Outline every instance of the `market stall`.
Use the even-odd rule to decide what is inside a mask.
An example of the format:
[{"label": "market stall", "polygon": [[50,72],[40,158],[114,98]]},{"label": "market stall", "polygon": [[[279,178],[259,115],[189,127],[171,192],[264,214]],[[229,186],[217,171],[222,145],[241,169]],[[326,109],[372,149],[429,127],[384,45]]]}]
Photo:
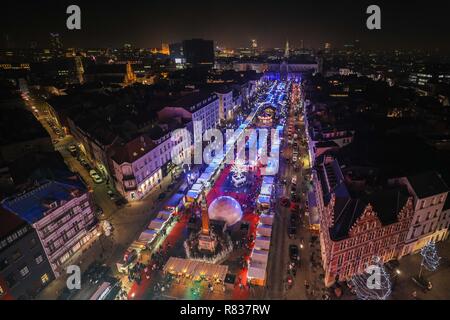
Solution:
[{"label": "market stall", "polygon": [[273,224],[274,215],[270,214],[261,214],[260,217],[260,221],[262,224],[271,225]]},{"label": "market stall", "polygon": [[258,249],[254,248],[252,251],[251,255],[251,259],[254,261],[260,261],[264,263],[267,263],[268,259],[269,251],[265,250]]},{"label": "market stall", "polygon": [[251,260],[249,266],[247,276],[248,281],[253,285],[263,286],[265,285],[266,277],[266,272],[267,264],[261,261],[253,260]]},{"label": "market stall", "polygon": [[266,236],[266,237],[270,237],[272,232],[272,227],[271,225],[259,224],[257,227],[257,235]]},{"label": "market stall", "polygon": [[165,210],[176,213],[181,210],[182,210],[184,203],[183,204],[184,194],[180,193],[176,193],[169,199],[165,206]]},{"label": "market stall", "polygon": [[157,218],[152,220],[148,227],[148,229],[151,229],[159,231],[164,225],[166,221],[167,220]]},{"label": "market stall", "polygon": [[148,230],[143,231],[139,237],[138,241],[145,241],[148,243],[152,241],[157,235],[157,233],[155,230],[151,229],[146,229]]},{"label": "market stall", "polygon": [[258,248],[266,250],[269,250],[270,248],[270,244],[271,238],[267,236],[257,236],[255,242],[255,247]]},{"label": "market stall", "polygon": [[195,280],[199,280],[204,279],[209,281],[213,280],[219,282],[223,282],[228,272],[228,266],[222,265],[217,265],[201,261],[186,259],[179,258],[175,257],[170,257],[163,269],[164,273],[169,273],[173,275],[182,276]]},{"label": "market stall", "polygon": [[264,210],[265,209],[269,209],[270,207],[271,201],[271,197],[267,195],[259,195],[257,199],[257,203],[260,207],[260,208]]}]

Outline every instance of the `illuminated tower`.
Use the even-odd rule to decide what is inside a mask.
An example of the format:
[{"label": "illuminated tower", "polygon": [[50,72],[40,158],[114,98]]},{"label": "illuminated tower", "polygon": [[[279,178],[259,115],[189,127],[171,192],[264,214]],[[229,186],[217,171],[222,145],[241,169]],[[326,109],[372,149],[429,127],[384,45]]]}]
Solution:
[{"label": "illuminated tower", "polygon": [[169,44],[165,43],[162,43],[161,54],[168,55],[170,54]]},{"label": "illuminated tower", "polygon": [[79,83],[82,84],[84,81],[84,70],[81,58],[80,56],[75,56],[75,58],[76,72]]},{"label": "illuminated tower", "polygon": [[210,228],[209,217],[207,208],[206,197],[203,197],[201,204],[201,214],[202,226],[201,230],[202,234],[206,235],[210,235]]},{"label": "illuminated tower", "polygon": [[258,47],[257,41],[256,39],[252,39],[251,42],[251,47],[252,53],[253,55],[257,55]]},{"label": "illuminated tower", "polygon": [[201,205],[201,216],[202,224],[200,233],[198,235],[198,249],[203,252],[214,253],[216,250],[217,244],[217,240],[216,236],[210,229],[210,224],[205,193],[203,193]]},{"label": "illuminated tower", "polygon": [[289,57],[289,43],[287,39],[285,47],[284,57],[287,58]]},{"label": "illuminated tower", "polygon": [[134,83],[135,81],[136,83],[136,76],[133,71],[130,60],[129,62],[128,60],[126,67],[126,69],[125,82],[124,80],[125,85],[129,85]]}]

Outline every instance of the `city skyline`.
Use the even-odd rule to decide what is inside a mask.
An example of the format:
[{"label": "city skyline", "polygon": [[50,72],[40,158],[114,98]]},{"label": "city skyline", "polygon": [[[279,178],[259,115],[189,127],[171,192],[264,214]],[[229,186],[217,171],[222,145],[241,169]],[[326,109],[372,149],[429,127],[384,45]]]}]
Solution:
[{"label": "city skyline", "polygon": [[[70,31],[65,28],[66,15],[65,10],[71,2],[65,1],[50,4],[48,0],[38,4],[31,2],[19,5],[13,2],[6,3],[7,9],[1,12],[16,12],[1,18],[2,40],[1,44],[4,48],[7,36],[10,47],[29,47],[31,42],[36,42],[39,47],[48,47],[50,32],[60,33],[66,47],[120,47],[125,43],[130,43],[137,48],[159,47],[163,43],[171,43],[190,38],[202,38],[214,40],[216,46],[231,47],[249,47],[252,39],[257,39],[260,47],[266,48],[283,47],[286,40],[290,41],[292,47],[300,47],[302,42],[305,47],[323,48],[324,43],[331,43],[333,47],[340,47],[357,39],[365,49],[450,49],[449,45],[443,41],[449,32],[449,26],[444,23],[447,4],[429,3],[425,6],[415,1],[378,2],[382,15],[382,30],[368,31],[365,24],[367,18],[366,9],[371,2],[365,1],[352,2],[348,1],[334,2],[281,1],[276,6],[270,2],[257,2],[251,1],[243,3],[231,1],[223,8],[220,3],[206,4],[198,1],[188,3],[174,0],[169,7],[165,2],[147,3],[135,0],[127,3],[98,1],[91,3],[84,1],[78,1],[82,14],[82,29],[77,31]],[[214,12],[222,13],[210,19]]]},{"label": "city skyline", "polygon": [[[233,0],[209,3],[178,1],[80,1],[76,2],[43,0],[35,3],[7,2],[0,20],[0,255],[0,300],[150,300],[151,309],[163,300],[172,300],[166,318],[200,315],[278,315],[277,304],[291,306],[288,300],[450,300],[450,80],[449,25],[445,25],[447,9],[434,2],[404,1],[314,2],[308,1],[246,2]],[[191,305],[185,300],[203,300]]]}]

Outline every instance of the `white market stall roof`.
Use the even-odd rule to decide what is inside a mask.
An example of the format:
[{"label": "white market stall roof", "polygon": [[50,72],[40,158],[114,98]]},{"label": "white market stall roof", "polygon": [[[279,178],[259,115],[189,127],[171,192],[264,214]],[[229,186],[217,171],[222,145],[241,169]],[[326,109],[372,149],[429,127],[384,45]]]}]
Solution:
[{"label": "white market stall roof", "polygon": [[199,180],[206,181],[207,183],[210,179],[212,175],[212,173],[208,173],[204,172],[200,177]]},{"label": "white market stall roof", "polygon": [[203,276],[209,278],[214,278],[219,280],[223,282],[228,272],[228,266],[222,265],[217,265],[200,261],[185,259],[174,257],[170,257],[164,267],[164,272],[186,274],[191,276],[194,278]]},{"label": "white market stall roof", "polygon": [[276,179],[272,176],[269,176],[267,175],[263,177],[262,183],[265,184],[274,184],[275,180]]},{"label": "white market stall roof", "polygon": [[258,248],[266,250],[269,250],[270,248],[270,244],[271,238],[268,236],[257,236],[255,242],[255,247]]},{"label": "white market stall roof", "polygon": [[270,225],[274,224],[273,223],[274,216],[270,214],[261,214],[260,217],[260,222],[264,224]]},{"label": "white market stall roof", "polygon": [[196,199],[200,196],[201,192],[200,191],[190,190],[189,192],[188,190],[187,197],[191,198],[195,200]]},{"label": "white market stall roof", "polygon": [[171,217],[172,213],[169,211],[160,211],[157,216],[157,219],[160,219],[166,221]]},{"label": "white market stall roof", "polygon": [[260,193],[262,195],[270,196],[272,194],[273,188],[273,184],[262,183]]},{"label": "white market stall roof", "polygon": [[265,174],[271,176],[275,175],[278,173],[279,167],[279,161],[280,160],[276,159],[269,158],[267,165],[265,168]]},{"label": "white market stall roof", "polygon": [[153,240],[156,237],[157,233],[155,230],[151,229],[148,229],[141,233],[141,235],[139,237],[139,241],[145,241],[149,242]]},{"label": "white market stall roof", "polygon": [[161,229],[164,224],[166,220],[156,218],[152,220],[148,227],[148,229],[152,229],[157,230]]},{"label": "white market stall roof", "polygon": [[266,276],[266,270],[267,264],[263,262],[255,260],[251,260],[251,261],[249,265],[247,276],[248,278],[253,279],[265,280]]},{"label": "white market stall roof", "polygon": [[270,204],[270,196],[264,195],[259,195],[257,201],[259,202],[257,203],[264,204]]},{"label": "white market stall roof", "polygon": [[203,187],[203,185],[199,183],[195,183],[191,188],[191,190],[196,191],[202,191]]},{"label": "white market stall roof", "polygon": [[268,259],[269,251],[265,250],[255,249],[253,249],[251,255],[252,262],[253,261],[260,261],[264,263],[267,263]]},{"label": "white market stall roof", "polygon": [[213,174],[216,170],[218,166],[215,164],[211,163],[206,169],[204,173],[211,174]]},{"label": "white market stall roof", "polygon": [[259,224],[257,227],[257,234],[263,236],[270,237],[272,232],[272,227],[271,225]]}]

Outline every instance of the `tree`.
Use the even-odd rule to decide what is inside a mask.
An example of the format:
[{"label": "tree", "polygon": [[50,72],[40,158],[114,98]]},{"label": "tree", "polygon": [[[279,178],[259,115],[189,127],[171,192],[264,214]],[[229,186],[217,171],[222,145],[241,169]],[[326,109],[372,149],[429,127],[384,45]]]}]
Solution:
[{"label": "tree", "polygon": [[379,257],[373,257],[371,265],[367,265],[363,273],[353,276],[350,282],[354,289],[359,300],[386,300],[390,295],[392,290],[392,286],[389,275],[386,271]]}]

